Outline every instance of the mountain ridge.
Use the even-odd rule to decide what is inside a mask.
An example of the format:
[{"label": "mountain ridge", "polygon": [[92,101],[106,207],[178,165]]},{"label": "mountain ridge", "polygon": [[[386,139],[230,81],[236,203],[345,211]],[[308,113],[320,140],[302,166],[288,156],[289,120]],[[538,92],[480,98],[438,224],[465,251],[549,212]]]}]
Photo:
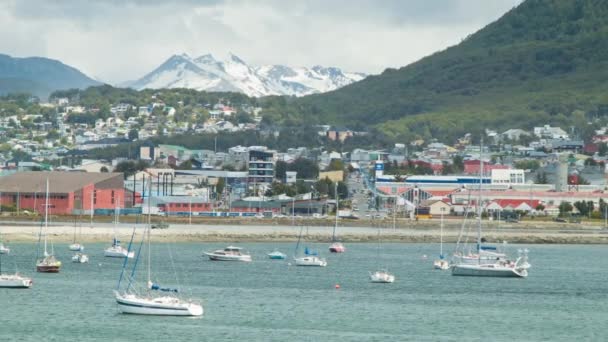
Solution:
[{"label": "mountain ridge", "polygon": [[235,54],[229,53],[227,58],[223,60],[217,59],[211,54],[207,54],[196,57],[183,53],[173,55],[159,66],[138,80],[126,82],[120,85],[140,90],[147,88],[157,89],[162,88],[188,88],[198,90],[221,92],[225,91],[234,92],[239,92],[256,97],[272,95],[287,95],[300,96],[330,91],[362,79],[367,75],[360,73],[343,72],[340,68],[315,66],[311,68],[280,65],[251,66]]},{"label": "mountain ridge", "polygon": [[47,97],[53,90],[61,90],[73,88],[85,88],[89,86],[100,85],[103,84],[89,77],[74,67],[65,64],[58,60],[42,57],[15,57],[5,54],[0,54],[0,93],[28,92],[38,96]]}]

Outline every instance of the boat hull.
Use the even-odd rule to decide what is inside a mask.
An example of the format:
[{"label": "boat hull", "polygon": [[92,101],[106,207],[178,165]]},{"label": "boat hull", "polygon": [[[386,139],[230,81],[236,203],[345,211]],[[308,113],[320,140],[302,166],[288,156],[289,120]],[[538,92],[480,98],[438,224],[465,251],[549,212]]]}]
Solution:
[{"label": "boat hull", "polygon": [[270,259],[275,260],[283,260],[287,257],[285,255],[271,254],[268,255]]},{"label": "boat hull", "polygon": [[439,270],[447,270],[450,268],[449,264],[447,260],[435,260],[433,266],[434,269]]},{"label": "boat hull", "polygon": [[251,256],[249,255],[220,255],[212,253],[203,253],[208,256],[210,260],[215,261],[228,261],[247,262],[251,262],[252,260]]},{"label": "boat hull", "polygon": [[79,244],[73,244],[69,246],[69,250],[71,251],[82,252],[84,250],[84,246],[83,246]]},{"label": "boat hull", "polygon": [[31,279],[29,278],[22,277],[17,275],[0,275],[0,288],[27,288],[31,287],[33,283]]},{"label": "boat hull", "polygon": [[341,243],[335,243],[331,245],[330,244],[329,251],[332,253],[343,253],[347,250],[346,249]]},{"label": "boat hull", "polygon": [[296,266],[300,266],[319,267],[323,267],[327,266],[327,262],[326,260],[315,257],[303,257],[301,258],[296,258],[295,261]]},{"label": "boat hull", "polygon": [[132,251],[128,252],[127,250],[107,249],[103,252],[105,257],[122,258],[126,258],[124,257],[133,258],[134,256],[134,251]]},{"label": "boat hull", "polygon": [[59,273],[60,269],[60,266],[54,265],[38,265],[36,268],[37,272],[42,273]]},{"label": "boat hull", "polygon": [[457,276],[465,276],[488,277],[504,277],[523,278],[527,277],[527,269],[520,269],[512,267],[504,267],[496,265],[480,265],[460,264],[452,266],[452,275]]},{"label": "boat hull", "polygon": [[168,316],[201,316],[203,313],[203,309],[201,305],[192,303],[186,303],[175,301],[168,302],[162,298],[146,299],[148,298],[140,298],[132,296],[124,296],[116,295],[116,301],[119,309],[122,313],[129,314],[147,315]]},{"label": "boat hull", "polygon": [[75,263],[88,263],[89,259],[87,255],[83,254],[77,254],[72,257],[72,262]]}]

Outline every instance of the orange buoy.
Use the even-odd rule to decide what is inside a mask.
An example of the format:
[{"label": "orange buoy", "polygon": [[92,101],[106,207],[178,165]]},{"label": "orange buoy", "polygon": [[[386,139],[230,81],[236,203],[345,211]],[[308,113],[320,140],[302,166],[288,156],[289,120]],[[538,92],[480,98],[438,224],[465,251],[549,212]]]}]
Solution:
[{"label": "orange buoy", "polygon": [[336,289],[340,289],[340,285],[338,284],[336,284],[335,287]]}]

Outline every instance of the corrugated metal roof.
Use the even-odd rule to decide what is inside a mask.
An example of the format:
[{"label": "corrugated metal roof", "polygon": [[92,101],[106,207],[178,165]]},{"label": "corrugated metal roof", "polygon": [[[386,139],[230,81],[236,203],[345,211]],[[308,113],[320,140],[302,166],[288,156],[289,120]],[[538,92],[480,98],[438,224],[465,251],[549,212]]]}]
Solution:
[{"label": "corrugated metal roof", "polygon": [[105,173],[83,172],[58,172],[20,172],[5,176],[0,178],[0,192],[44,193],[46,190],[46,180],[49,179],[49,193],[69,193],[80,189],[89,184],[95,184],[116,177],[123,177],[122,173]]}]

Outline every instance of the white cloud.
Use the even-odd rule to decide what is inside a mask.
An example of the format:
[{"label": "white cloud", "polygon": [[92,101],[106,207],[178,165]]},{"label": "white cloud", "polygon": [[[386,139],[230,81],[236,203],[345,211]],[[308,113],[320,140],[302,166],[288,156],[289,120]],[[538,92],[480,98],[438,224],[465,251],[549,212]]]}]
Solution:
[{"label": "white cloud", "polygon": [[354,71],[377,73],[388,67],[399,67],[454,44],[499,17],[521,0],[374,1],[370,0],[353,1],[339,0],[283,1],[279,0],[257,1],[201,1],[187,0],[166,2],[158,1],[129,0],[125,1],[13,0],[0,3],[0,52],[16,56],[41,56],[58,59],[90,75],[112,83],[138,78],[156,67],[172,54],[184,52],[194,55],[210,53],[222,56],[231,51],[252,64],[322,65],[339,67]]}]

